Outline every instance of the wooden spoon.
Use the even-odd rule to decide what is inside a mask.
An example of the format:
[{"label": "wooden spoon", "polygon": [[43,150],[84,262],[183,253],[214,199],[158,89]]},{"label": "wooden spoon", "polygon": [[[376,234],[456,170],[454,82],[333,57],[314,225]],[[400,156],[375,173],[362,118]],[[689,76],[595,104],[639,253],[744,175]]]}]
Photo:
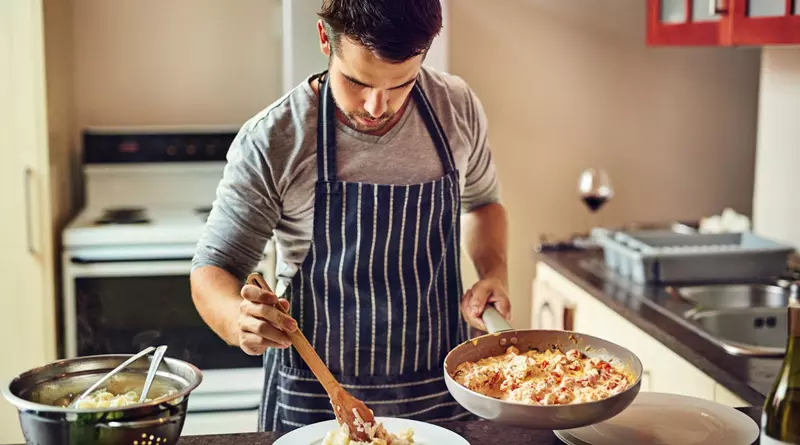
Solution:
[{"label": "wooden spoon", "polygon": [[[293,332],[284,332],[291,341],[294,347],[325,389],[329,397],[339,424],[347,424],[349,428],[349,433],[352,440],[369,442],[371,439],[363,427],[357,426],[355,412],[357,412],[365,424],[370,424],[374,427],[376,422],[372,411],[362,402],[347,392],[335,378],[308,341],[301,331],[298,329]],[[265,290],[273,292],[259,273],[253,273],[248,276],[247,283]],[[288,315],[281,304],[276,304],[275,307]],[[382,428],[378,428],[381,433]]]}]

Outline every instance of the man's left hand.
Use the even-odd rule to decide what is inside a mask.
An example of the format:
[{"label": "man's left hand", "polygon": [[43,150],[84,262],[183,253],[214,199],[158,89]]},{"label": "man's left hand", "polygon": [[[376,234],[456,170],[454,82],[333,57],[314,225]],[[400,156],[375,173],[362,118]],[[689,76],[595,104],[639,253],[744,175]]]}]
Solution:
[{"label": "man's left hand", "polygon": [[493,304],[500,314],[509,322],[511,321],[511,307],[506,288],[500,280],[493,278],[488,278],[478,282],[462,296],[461,306],[463,315],[470,326],[485,332],[487,331],[484,323],[481,318],[483,312],[487,304]]}]

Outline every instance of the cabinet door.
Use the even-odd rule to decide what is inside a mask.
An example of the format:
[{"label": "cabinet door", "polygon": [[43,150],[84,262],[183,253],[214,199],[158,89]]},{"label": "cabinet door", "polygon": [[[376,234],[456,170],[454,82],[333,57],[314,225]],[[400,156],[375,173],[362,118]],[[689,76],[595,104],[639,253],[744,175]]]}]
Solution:
[{"label": "cabinet door", "polygon": [[731,4],[732,42],[736,45],[759,45],[800,43],[800,1],[784,0],[730,0]]},{"label": "cabinet door", "polygon": [[718,383],[715,383],[714,396],[714,400],[719,403],[729,406],[734,407],[746,407],[752,405],[747,402],[729,390],[724,386]]},{"label": "cabinet door", "polygon": [[531,309],[531,325],[533,329],[558,330],[572,330],[573,326],[568,314],[571,314],[570,304],[563,295],[559,293],[547,279],[537,277],[534,281],[533,286],[533,295]]},{"label": "cabinet door", "polygon": [[[0,71],[0,155],[4,161],[0,163],[0,205],[4,210],[0,225],[0,281],[3,286],[3,294],[0,298],[0,337],[4,339],[0,344],[0,380],[4,384],[17,374],[55,359],[55,328],[52,265],[52,235],[50,227],[47,117],[46,113],[42,0],[1,0],[0,5],[0,58],[3,62]],[[4,400],[0,404],[0,443],[19,443],[23,441],[15,408]]]},{"label": "cabinet door", "polygon": [[652,46],[663,45],[720,45],[728,43],[726,28],[727,22],[724,8],[720,8],[720,4],[730,0],[647,0],[647,43]]}]

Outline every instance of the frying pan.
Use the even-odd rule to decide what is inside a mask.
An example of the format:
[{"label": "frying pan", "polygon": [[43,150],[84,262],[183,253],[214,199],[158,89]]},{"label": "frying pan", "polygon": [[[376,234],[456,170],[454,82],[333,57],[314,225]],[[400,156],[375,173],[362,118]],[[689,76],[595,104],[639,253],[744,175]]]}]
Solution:
[{"label": "frying pan", "polygon": [[[532,429],[542,429],[555,430],[576,428],[601,422],[618,414],[628,407],[639,393],[641,385],[642,365],[637,356],[627,349],[606,340],[577,332],[556,330],[514,330],[493,306],[488,306],[482,317],[489,333],[464,342],[449,352],[444,362],[444,377],[448,390],[459,404],[472,413],[482,418],[504,424]],[[511,344],[515,346],[523,353],[532,349],[542,351],[559,346],[563,352],[573,349],[578,349],[589,357],[598,357],[614,365],[624,365],[634,374],[635,382],[622,392],[599,401],[562,405],[532,405],[519,402],[505,401],[489,397],[473,391],[456,382],[450,375],[458,365],[466,361],[475,361],[492,356],[503,355]]]}]

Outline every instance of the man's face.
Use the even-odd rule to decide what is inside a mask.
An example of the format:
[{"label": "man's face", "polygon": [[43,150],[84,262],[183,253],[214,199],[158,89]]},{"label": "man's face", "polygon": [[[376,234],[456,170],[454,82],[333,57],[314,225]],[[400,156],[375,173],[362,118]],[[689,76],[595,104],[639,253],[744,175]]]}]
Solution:
[{"label": "man's face", "polygon": [[320,34],[323,53],[329,57],[329,74],[330,84],[336,105],[348,120],[352,127],[363,132],[379,132],[394,121],[394,117],[404,104],[413,86],[422,64],[423,56],[417,56],[401,63],[392,63],[378,59],[374,54],[364,47],[351,41],[343,36],[338,43],[337,50],[333,55],[324,30],[320,27]]}]

